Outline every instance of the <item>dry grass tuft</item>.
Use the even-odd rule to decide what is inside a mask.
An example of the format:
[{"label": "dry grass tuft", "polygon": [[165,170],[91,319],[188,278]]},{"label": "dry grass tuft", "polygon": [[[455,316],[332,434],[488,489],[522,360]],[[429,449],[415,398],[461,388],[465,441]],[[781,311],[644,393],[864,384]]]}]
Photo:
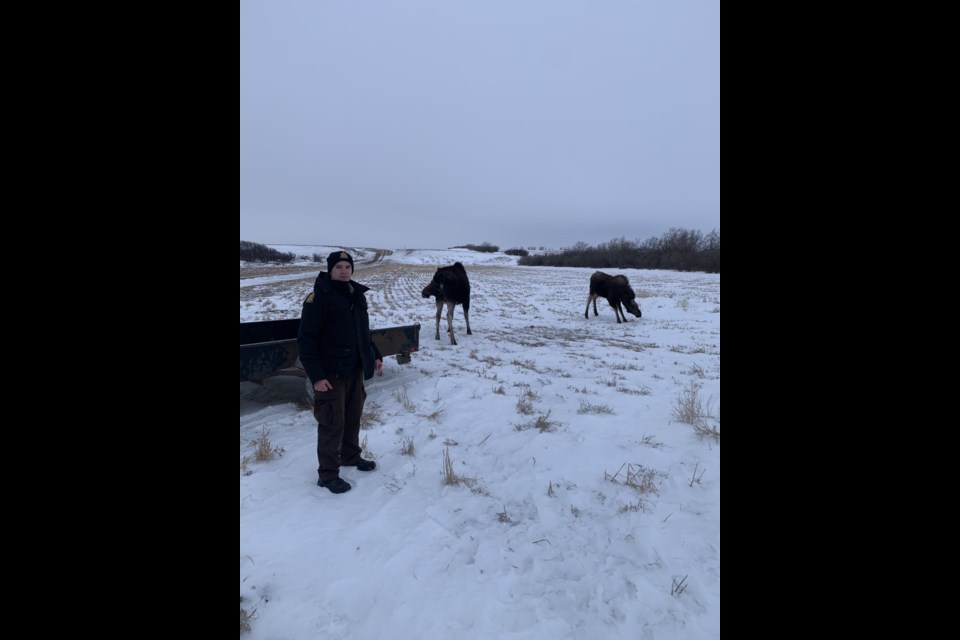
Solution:
[{"label": "dry grass tuft", "polygon": [[711,425],[705,423],[701,424],[693,425],[694,431],[697,436],[702,439],[708,437],[713,439],[719,443],[720,441],[720,431],[718,425]]},{"label": "dry grass tuft", "polygon": [[700,395],[701,385],[695,381],[690,381],[677,397],[673,411],[673,417],[680,422],[691,425],[696,425],[703,421],[707,417],[708,411]]},{"label": "dry grass tuft", "polygon": [[641,441],[641,444],[652,448],[660,448],[664,445],[662,443],[655,440],[654,436],[650,435],[644,435]]},{"label": "dry grass tuft", "polygon": [[606,405],[592,404],[581,400],[580,407],[577,412],[579,414],[614,414],[613,409]]},{"label": "dry grass tuft", "polygon": [[715,424],[708,423],[711,417],[710,402],[703,400],[700,394],[701,386],[697,381],[690,381],[677,397],[673,411],[673,417],[678,421],[692,426],[697,436],[701,438],[710,437],[720,442],[719,417],[719,409]]},{"label": "dry grass tuft", "polygon": [[374,401],[366,402],[361,418],[360,425],[361,429],[371,429],[376,424],[382,424],[384,421],[382,415],[382,408],[380,404]]},{"label": "dry grass tuft", "polygon": [[449,455],[449,448],[446,448],[444,452],[443,465],[443,474],[444,480],[443,484],[447,485],[458,486],[460,483],[460,479],[453,469],[452,462]]},{"label": "dry grass tuft", "polygon": [[640,497],[636,504],[630,503],[622,505],[619,509],[619,513],[636,512],[647,513],[649,510],[650,503],[642,497]]},{"label": "dry grass tuft", "polygon": [[529,429],[537,429],[542,433],[555,431],[559,423],[549,418],[552,410],[548,410],[545,414],[541,414],[534,420],[530,422],[516,425],[514,425],[515,430],[522,431]]},{"label": "dry grass tuft", "polygon": [[449,448],[444,450],[443,471],[443,485],[459,486],[463,484],[471,488],[476,481],[472,478],[459,475],[454,471],[449,454]]},{"label": "dry grass tuft", "polygon": [[366,457],[371,460],[375,460],[376,456],[372,453],[370,451],[368,447],[368,440],[365,434],[360,444],[363,453],[366,453]]},{"label": "dry grass tuft", "polygon": [[408,390],[406,386],[399,389],[395,389],[393,396],[403,407],[407,411],[412,413],[416,411],[416,407],[408,396]]},{"label": "dry grass tuft", "polygon": [[401,451],[401,455],[414,456],[415,454],[415,445],[412,437],[405,437],[402,442]]},{"label": "dry grass tuft", "polygon": [[616,484],[623,484],[633,488],[644,494],[657,494],[659,493],[656,485],[657,481],[669,477],[666,473],[647,468],[642,465],[636,465],[624,463],[616,473],[612,475],[605,473],[605,479]]},{"label": "dry grass tuft", "polygon": [[260,436],[253,440],[254,451],[252,456],[246,456],[240,465],[242,469],[246,470],[247,466],[251,460],[255,462],[268,462],[282,456],[285,450],[278,446],[273,446],[268,439],[268,432],[264,426]]},{"label": "dry grass tuft", "polygon": [[621,378],[618,374],[614,373],[611,379],[601,379],[601,383],[606,386],[616,388]]},{"label": "dry grass tuft", "polygon": [[525,397],[521,396],[518,400],[516,406],[517,413],[524,415],[531,415],[534,411],[534,407],[532,403]]},{"label": "dry grass tuft", "polygon": [[438,423],[445,410],[442,406],[429,414],[422,415],[425,419],[436,422]]},{"label": "dry grass tuft", "polygon": [[682,594],[685,590],[687,586],[685,583],[688,577],[686,574],[679,582],[676,578],[672,578],[671,596],[678,596]]},{"label": "dry grass tuft", "polygon": [[694,484],[702,485],[701,481],[706,469],[701,470],[698,476],[697,472],[699,469],[699,461],[695,465],[689,485],[692,488]]},{"label": "dry grass tuft", "polygon": [[494,366],[499,366],[502,364],[502,360],[499,357],[489,356],[482,357],[478,356],[477,351],[473,349],[470,353],[468,357],[470,358],[486,364],[491,367]]},{"label": "dry grass tuft", "polygon": [[248,612],[241,606],[240,609],[240,635],[250,632],[251,628],[250,622],[255,618],[256,610]]},{"label": "dry grass tuft", "polygon": [[530,360],[523,360],[515,359],[510,362],[514,365],[525,369],[539,373],[534,362]]}]

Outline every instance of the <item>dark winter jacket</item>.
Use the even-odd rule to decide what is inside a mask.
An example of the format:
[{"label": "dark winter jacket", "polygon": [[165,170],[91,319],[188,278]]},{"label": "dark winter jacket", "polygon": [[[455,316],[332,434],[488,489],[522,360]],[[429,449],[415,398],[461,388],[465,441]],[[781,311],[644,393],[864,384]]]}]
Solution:
[{"label": "dark winter jacket", "polygon": [[358,367],[362,367],[364,379],[371,379],[375,370],[375,360],[383,358],[371,340],[366,298],[364,294],[369,288],[353,281],[347,282],[332,281],[327,272],[321,272],[315,281],[314,290],[304,301],[298,337],[300,360],[311,381],[315,384],[318,380],[352,376]]}]

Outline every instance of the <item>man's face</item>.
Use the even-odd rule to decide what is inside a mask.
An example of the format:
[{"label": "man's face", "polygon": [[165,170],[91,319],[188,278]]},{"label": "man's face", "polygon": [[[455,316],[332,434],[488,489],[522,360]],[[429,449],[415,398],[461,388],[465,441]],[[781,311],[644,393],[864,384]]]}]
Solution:
[{"label": "man's face", "polygon": [[353,269],[351,265],[348,261],[343,260],[336,263],[333,267],[331,275],[333,280],[342,281],[349,281],[352,275]]}]

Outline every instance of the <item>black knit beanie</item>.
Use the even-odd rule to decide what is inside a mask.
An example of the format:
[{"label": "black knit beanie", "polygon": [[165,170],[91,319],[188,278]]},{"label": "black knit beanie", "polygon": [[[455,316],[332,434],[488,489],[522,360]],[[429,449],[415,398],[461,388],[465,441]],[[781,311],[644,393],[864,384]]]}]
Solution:
[{"label": "black knit beanie", "polygon": [[345,251],[335,251],[328,256],[327,261],[327,272],[332,274],[332,270],[335,264],[341,261],[347,261],[350,263],[352,271],[354,268],[354,261],[351,255]]}]

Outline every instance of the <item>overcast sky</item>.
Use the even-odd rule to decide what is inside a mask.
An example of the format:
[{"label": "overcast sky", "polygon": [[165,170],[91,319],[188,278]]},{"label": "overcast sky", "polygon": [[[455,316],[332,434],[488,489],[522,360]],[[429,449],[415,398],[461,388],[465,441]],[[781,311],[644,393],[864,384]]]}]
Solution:
[{"label": "overcast sky", "polygon": [[520,246],[564,247],[582,241],[593,244],[621,237],[642,240],[676,227],[709,231],[720,228],[720,8],[718,0],[391,0],[240,0],[240,239],[259,242],[407,248],[440,248],[487,241],[505,248]]}]

